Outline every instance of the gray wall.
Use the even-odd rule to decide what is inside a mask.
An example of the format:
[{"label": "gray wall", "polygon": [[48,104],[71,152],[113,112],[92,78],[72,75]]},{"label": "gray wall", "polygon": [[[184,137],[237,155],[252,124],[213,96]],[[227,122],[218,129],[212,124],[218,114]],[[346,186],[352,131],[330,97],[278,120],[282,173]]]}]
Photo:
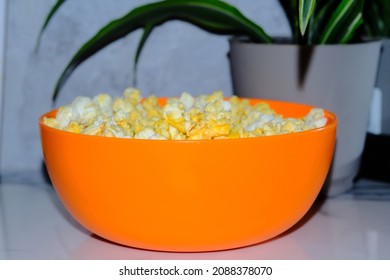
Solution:
[{"label": "gray wall", "polygon": [[[118,0],[70,0],[66,2],[49,26],[42,39],[41,47],[37,53],[33,51],[39,29],[45,16],[55,0],[8,0],[5,49],[5,79],[4,83],[2,143],[1,150],[1,174],[39,170],[42,158],[37,120],[40,115],[51,109],[51,92],[62,69],[73,54],[84,41],[91,36],[105,23],[124,14],[133,7],[151,1],[133,0],[128,1]],[[140,61],[138,76],[138,87],[147,95],[152,93],[161,96],[178,95],[185,90],[195,94],[208,93],[214,90],[223,90],[227,96],[232,94],[229,66],[227,57],[228,45],[226,38],[222,36],[213,36],[185,23],[173,22],[164,25],[155,30],[147,43]],[[112,44],[77,70],[66,85],[58,99],[57,106],[70,102],[75,97],[79,95],[92,96],[105,91],[113,95],[119,95],[124,88],[131,85],[132,73],[131,69],[135,47],[141,33],[137,32],[116,43]],[[289,35],[289,28],[277,0],[230,0],[245,14],[263,26],[269,34],[279,36]]]}]

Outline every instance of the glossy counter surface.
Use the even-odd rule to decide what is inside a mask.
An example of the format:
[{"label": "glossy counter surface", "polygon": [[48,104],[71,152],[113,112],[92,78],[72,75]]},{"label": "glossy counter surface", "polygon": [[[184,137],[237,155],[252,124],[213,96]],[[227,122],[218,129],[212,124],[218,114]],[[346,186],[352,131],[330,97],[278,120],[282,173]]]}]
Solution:
[{"label": "glossy counter surface", "polygon": [[50,185],[38,184],[33,185],[17,183],[0,183],[0,259],[306,259],[390,259],[390,186],[365,180],[351,192],[336,198],[329,198],[323,201],[317,201],[308,214],[294,227],[278,237],[263,243],[239,249],[216,252],[198,253],[176,253],[158,252],[131,248],[111,243],[92,234],[81,227],[66,211],[59,200],[54,190]]}]

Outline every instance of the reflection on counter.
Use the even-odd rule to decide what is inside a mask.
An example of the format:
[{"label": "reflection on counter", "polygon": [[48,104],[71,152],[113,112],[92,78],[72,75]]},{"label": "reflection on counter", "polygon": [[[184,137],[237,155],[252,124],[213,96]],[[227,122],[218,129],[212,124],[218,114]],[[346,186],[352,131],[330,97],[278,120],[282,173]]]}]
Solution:
[{"label": "reflection on counter", "polygon": [[[387,215],[382,213],[390,213],[390,205],[389,200],[378,200],[361,193],[355,196],[353,192],[336,198],[329,198],[324,201],[318,200],[307,215],[295,226],[281,235],[271,240],[255,245],[237,249],[215,252],[193,253],[182,253],[158,252],[122,246],[103,239],[87,231],[70,216],[58,198],[53,188],[49,184],[33,185],[10,183],[1,183],[0,188],[0,205],[2,216],[0,220],[0,258],[5,259],[153,259],[276,259],[390,259],[390,226]],[[361,185],[376,184],[365,180]]]}]

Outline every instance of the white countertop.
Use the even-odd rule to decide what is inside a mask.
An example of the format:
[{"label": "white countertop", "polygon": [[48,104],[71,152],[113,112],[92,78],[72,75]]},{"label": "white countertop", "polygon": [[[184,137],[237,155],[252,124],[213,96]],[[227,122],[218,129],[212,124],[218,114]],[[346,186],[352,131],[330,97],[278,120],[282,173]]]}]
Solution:
[{"label": "white countertop", "polygon": [[[0,183],[0,259],[142,259],[274,259],[385,259],[390,260],[390,189],[368,181],[363,183],[367,187],[336,198],[329,198],[322,202],[317,202],[306,216],[294,227],[278,237],[263,243],[239,249],[218,252],[200,253],[171,253],[150,251],[131,248],[115,244],[100,238],[83,229],[65,210],[52,187],[45,184],[32,185],[17,183]],[[373,191],[365,191],[372,186]]]}]

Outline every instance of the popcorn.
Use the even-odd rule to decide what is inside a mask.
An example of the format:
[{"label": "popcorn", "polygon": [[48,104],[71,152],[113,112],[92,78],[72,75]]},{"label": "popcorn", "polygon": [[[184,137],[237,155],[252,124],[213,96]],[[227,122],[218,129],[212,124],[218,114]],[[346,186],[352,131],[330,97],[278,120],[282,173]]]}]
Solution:
[{"label": "popcorn", "polygon": [[104,124],[102,135],[103,136],[112,137],[127,138],[131,135],[125,129],[115,123],[112,122],[108,122]]},{"label": "popcorn", "polygon": [[43,121],[45,124],[46,125],[54,128],[61,129],[60,125],[56,118],[51,118],[45,117],[44,116]]},{"label": "popcorn", "polygon": [[304,119],[305,122],[307,126],[313,128],[317,127],[321,127],[325,125],[327,121],[328,120],[324,117],[323,110],[322,110],[318,108],[313,108],[315,109],[311,109],[309,113]]},{"label": "popcorn", "polygon": [[90,125],[93,121],[98,115],[98,109],[95,104],[89,97],[78,96],[71,104],[72,117],[71,120],[79,123],[85,127]]},{"label": "popcorn", "polygon": [[112,104],[112,97],[107,94],[99,94],[93,98],[93,100],[98,106],[100,110],[100,111],[104,117],[111,117],[113,113]]},{"label": "popcorn", "polygon": [[[55,120],[58,124],[60,129],[63,129],[68,126],[70,122],[73,118],[72,108],[67,106],[63,106],[58,109],[58,111]],[[47,120],[50,121],[52,120]]]},{"label": "popcorn", "polygon": [[185,110],[190,110],[193,106],[195,102],[195,98],[190,95],[189,93],[185,92],[183,92],[179,100],[184,106]]},{"label": "popcorn", "polygon": [[66,131],[77,133],[81,133],[82,129],[82,126],[76,122],[72,121],[71,121],[68,126],[63,129]]},{"label": "popcorn", "polygon": [[142,98],[141,99],[141,94],[139,90],[134,88],[127,88],[123,93],[125,100],[129,102],[133,105],[136,105],[140,103]]},{"label": "popcorn", "polygon": [[240,99],[235,96],[225,100],[221,91],[216,91],[209,95],[194,96],[184,91],[179,98],[168,98],[165,106],[160,106],[156,97],[151,95],[143,100],[139,90],[132,88],[127,88],[124,92],[122,97],[118,97],[113,100],[108,94],[99,94],[92,99],[87,97],[78,97],[69,105],[60,107],[55,118],[44,118],[43,122],[48,126],[74,133],[110,137],[163,140],[185,140],[239,138],[256,137],[292,133],[320,127],[326,125],[327,119],[324,114],[324,110],[317,108],[312,109],[306,116],[299,118],[284,118],[278,114],[266,102],[260,102],[252,106],[247,99]]},{"label": "popcorn", "polygon": [[156,135],[156,133],[154,129],[150,127],[146,127],[134,135],[134,138],[139,139],[149,139]]}]

